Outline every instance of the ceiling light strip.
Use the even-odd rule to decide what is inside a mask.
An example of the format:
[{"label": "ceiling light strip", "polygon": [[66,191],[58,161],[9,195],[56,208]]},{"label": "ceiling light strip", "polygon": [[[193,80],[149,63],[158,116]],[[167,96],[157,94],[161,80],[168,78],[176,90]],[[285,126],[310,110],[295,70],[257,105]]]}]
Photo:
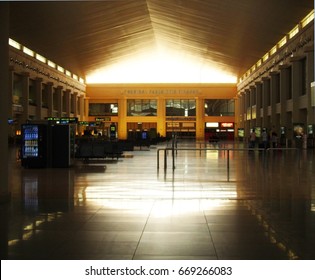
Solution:
[{"label": "ceiling light strip", "polygon": [[10,38],[9,39],[9,45],[14,48],[21,51],[26,54],[42,62],[53,68],[58,70],[58,71],[66,74],[66,75],[83,84],[85,84],[85,80],[77,75],[73,74],[69,71],[58,65],[50,60],[46,59],[45,57],[22,45],[14,40]]},{"label": "ceiling light strip", "polygon": [[274,54],[281,48],[287,44],[289,40],[296,36],[299,32],[314,20],[314,10],[313,10],[304,18],[303,18],[301,22],[297,25],[285,36],[271,49],[260,59],[260,63],[257,63],[250,68],[250,70],[246,71],[246,73],[240,78],[240,82],[241,82],[247,78],[252,71],[253,69],[257,69],[265,62]]}]

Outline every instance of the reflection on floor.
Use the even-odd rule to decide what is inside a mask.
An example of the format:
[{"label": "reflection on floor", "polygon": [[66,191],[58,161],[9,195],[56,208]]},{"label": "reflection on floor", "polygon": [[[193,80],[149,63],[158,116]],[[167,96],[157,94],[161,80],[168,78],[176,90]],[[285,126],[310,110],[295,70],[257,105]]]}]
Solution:
[{"label": "reflection on floor", "polygon": [[[15,157],[15,149],[11,149],[10,174],[10,186],[13,198],[9,205],[1,205],[1,227],[0,234],[2,259],[201,259],[315,259],[315,213],[314,154],[313,150],[298,152],[294,150],[287,151],[251,152],[239,150],[209,150],[205,151],[181,150],[175,153],[173,172],[171,151],[167,155],[167,167],[164,171],[164,154],[162,150],[159,155],[160,167],[157,171],[157,150],[165,146],[151,147],[149,151],[138,151],[128,152],[132,157],[121,158],[118,162],[106,161],[94,161],[87,164],[77,161],[74,167],[67,169],[23,169]],[[178,143],[185,147],[200,147],[192,143]],[[221,144],[220,148],[234,148],[236,144]],[[215,147],[208,144],[208,148]]]}]

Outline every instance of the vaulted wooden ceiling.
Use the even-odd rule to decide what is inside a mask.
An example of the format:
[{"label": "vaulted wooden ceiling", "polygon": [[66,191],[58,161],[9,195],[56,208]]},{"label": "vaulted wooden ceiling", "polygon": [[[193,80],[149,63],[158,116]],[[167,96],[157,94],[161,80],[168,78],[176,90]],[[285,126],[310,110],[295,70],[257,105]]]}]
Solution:
[{"label": "vaulted wooden ceiling", "polygon": [[77,74],[84,76],[94,70],[146,51],[158,45],[163,45],[174,50],[181,50],[199,58],[212,65],[224,69],[238,77],[254,64],[313,9],[313,0],[134,0],[106,0],[108,1],[50,2],[10,2],[10,37],[69,70]]}]

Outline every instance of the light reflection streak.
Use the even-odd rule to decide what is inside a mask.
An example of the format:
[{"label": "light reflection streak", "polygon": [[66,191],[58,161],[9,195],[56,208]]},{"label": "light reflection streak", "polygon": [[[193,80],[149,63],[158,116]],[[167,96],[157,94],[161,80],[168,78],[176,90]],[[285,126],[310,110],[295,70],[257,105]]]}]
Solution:
[{"label": "light reflection streak", "polygon": [[220,188],[214,188],[208,189],[204,186],[188,187],[183,184],[183,186],[175,186],[175,188],[172,186],[157,188],[151,187],[147,187],[151,185],[149,184],[142,187],[135,187],[133,186],[129,187],[127,185],[116,183],[115,185],[109,186],[92,186],[85,189],[84,197],[87,199],[91,199],[95,198],[100,199],[210,199],[233,199],[237,198],[236,188],[233,189],[229,188],[228,190]]},{"label": "light reflection streak", "polygon": [[8,246],[13,246],[18,244],[19,242],[24,241],[30,240],[35,234],[35,233],[39,226],[45,223],[52,222],[54,221],[63,215],[63,213],[61,212],[57,212],[55,213],[47,213],[43,216],[42,214],[40,217],[36,217],[35,220],[28,224],[23,227],[23,232],[20,238],[8,240]]}]

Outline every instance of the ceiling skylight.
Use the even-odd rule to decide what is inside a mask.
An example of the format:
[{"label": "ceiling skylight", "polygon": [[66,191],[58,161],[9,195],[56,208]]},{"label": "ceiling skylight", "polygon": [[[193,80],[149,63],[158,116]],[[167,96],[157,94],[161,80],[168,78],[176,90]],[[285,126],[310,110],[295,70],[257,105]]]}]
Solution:
[{"label": "ceiling skylight", "polygon": [[160,49],[159,51],[154,51],[139,55],[130,59],[113,64],[89,74],[86,79],[87,84],[100,83],[236,83],[237,78],[221,70],[211,67],[210,63],[200,59],[195,58],[183,52],[181,53],[177,53]]}]

